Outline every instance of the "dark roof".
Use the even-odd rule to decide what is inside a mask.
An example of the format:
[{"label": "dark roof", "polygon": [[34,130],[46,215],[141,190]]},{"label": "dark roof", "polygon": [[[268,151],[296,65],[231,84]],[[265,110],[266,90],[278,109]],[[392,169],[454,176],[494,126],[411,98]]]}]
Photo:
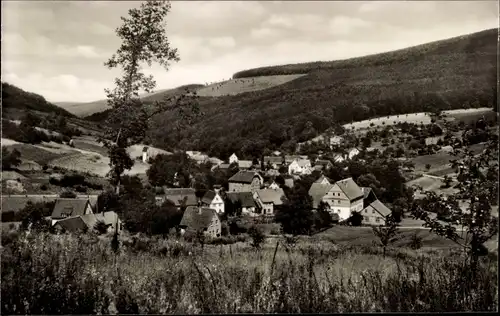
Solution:
[{"label": "dark roof", "polygon": [[241,201],[241,206],[244,207],[255,207],[255,200],[254,202],[253,196],[251,192],[228,192],[226,195],[229,200],[234,203],[238,201],[238,200]]},{"label": "dark roof", "polygon": [[208,228],[214,216],[217,216],[216,211],[212,209],[205,207],[198,208],[200,207],[188,206],[185,211],[182,219],[180,225],[188,228],[196,230]]},{"label": "dark roof", "polygon": [[85,199],[58,198],[56,201],[51,217],[56,219],[64,217],[62,213],[68,214],[68,216],[77,216],[85,214],[85,210],[89,204],[89,201]]},{"label": "dark roof", "polygon": [[167,188],[169,189],[164,189],[165,195],[165,200],[167,200],[173,203],[177,207],[181,205],[183,201],[186,201],[186,206],[195,206],[198,204],[198,200],[195,193],[195,190],[191,188]]},{"label": "dark roof", "polygon": [[316,165],[320,165],[325,167],[329,165],[333,165],[331,161],[329,160],[317,160],[315,164]]},{"label": "dark roof", "polygon": [[60,220],[55,223],[55,226],[59,226],[69,232],[76,232],[80,230],[84,230],[88,228],[87,224],[84,221],[80,216],[75,216],[77,217],[72,217]]},{"label": "dark roof", "polygon": [[330,184],[313,183],[310,188],[308,192],[311,197],[312,197],[313,203],[313,208],[317,208],[323,197],[332,189],[334,185]]},{"label": "dark roof", "polygon": [[369,187],[360,187],[364,195],[363,199],[364,197],[364,199],[368,198],[368,197],[371,191],[372,192],[373,192],[371,188]]},{"label": "dark roof", "polygon": [[391,214],[391,210],[384,205],[383,203],[378,200],[375,200],[368,206],[364,209],[368,210],[372,209],[379,213],[381,215],[385,217],[386,217]]},{"label": "dark roof", "polygon": [[213,200],[215,198],[216,194],[214,191],[210,190],[208,192],[207,190],[202,199],[202,201],[203,203],[210,204]]},{"label": "dark roof", "polygon": [[347,197],[351,201],[364,196],[363,192],[360,188],[354,181],[352,178],[348,178],[336,182],[336,183],[344,193]]},{"label": "dark roof", "polygon": [[255,177],[259,177],[259,179],[261,178],[257,173],[250,171],[239,171],[239,172],[232,176],[229,180],[229,182],[247,183],[251,183],[254,178]]}]

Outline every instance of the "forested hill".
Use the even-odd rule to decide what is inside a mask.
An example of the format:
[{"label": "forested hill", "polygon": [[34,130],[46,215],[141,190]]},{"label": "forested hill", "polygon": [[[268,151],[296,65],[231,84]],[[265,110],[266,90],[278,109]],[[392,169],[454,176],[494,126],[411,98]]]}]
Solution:
[{"label": "forested hill", "polygon": [[323,70],[344,69],[376,66],[407,61],[417,62],[417,61],[433,59],[437,62],[447,61],[442,55],[447,55],[450,60],[458,56],[453,56],[453,52],[459,53],[472,53],[480,47],[492,44],[492,39],[498,37],[498,29],[491,29],[475,33],[443,40],[433,42],[389,52],[370,55],[342,60],[330,61],[320,61],[304,63],[281,65],[255,68],[241,71],[234,74],[233,78],[242,78],[263,76],[280,75],[305,74],[318,70]]},{"label": "forested hill", "polygon": [[11,84],[2,81],[2,109],[7,109],[28,110],[41,112],[48,113],[53,113],[64,116],[69,117],[73,117],[75,116],[62,108],[50,102],[46,101],[44,97],[40,95],[30,92],[25,91]]},{"label": "forested hill", "polygon": [[432,110],[482,106],[494,107],[496,103],[497,45],[498,31],[494,29],[469,35],[392,52],[337,62],[294,65],[256,69],[240,73],[234,76],[250,76],[306,72],[306,75],[279,86],[263,90],[213,98],[201,98],[200,103],[204,116],[196,123],[178,133],[174,129],[176,117],[174,113],[164,113],[155,118],[156,124],[148,133],[154,146],[167,148],[178,147],[204,151],[224,159],[234,151],[243,156],[258,156],[264,148],[292,149],[296,143],[309,139],[335,125],[379,116]]}]

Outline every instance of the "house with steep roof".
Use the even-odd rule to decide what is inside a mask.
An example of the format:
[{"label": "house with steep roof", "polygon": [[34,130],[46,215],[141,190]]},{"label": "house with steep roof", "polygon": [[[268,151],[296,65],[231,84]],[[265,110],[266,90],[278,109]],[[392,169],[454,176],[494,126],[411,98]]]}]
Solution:
[{"label": "house with steep roof", "polygon": [[348,151],[347,155],[348,159],[352,159],[358,155],[359,155],[361,151],[357,148],[352,148]]},{"label": "house with steep roof", "polygon": [[93,230],[98,222],[102,222],[108,226],[108,234],[116,231],[121,232],[123,229],[123,224],[119,217],[117,213],[113,211],[109,211],[107,212],[103,212],[83,215],[79,216],[85,223],[89,229],[89,230]]},{"label": "house with steep roof", "polygon": [[241,205],[241,209],[242,213],[247,215],[254,216],[256,215],[256,205],[253,196],[252,192],[229,192],[226,194],[226,198],[230,200],[233,204],[238,203]]},{"label": "house with steep roof", "polygon": [[228,180],[229,186],[229,192],[253,192],[261,188],[263,184],[263,179],[261,175],[256,172],[248,171],[240,171],[234,175]]},{"label": "house with steep roof", "polygon": [[317,159],[314,166],[314,169],[319,171],[324,170],[328,170],[332,168],[333,166],[332,162],[330,160],[324,159]]},{"label": "house with steep roof", "polygon": [[277,207],[283,205],[283,201],[286,197],[284,191],[281,189],[264,189],[258,190],[253,194],[254,199],[256,202],[257,206],[262,214],[266,216],[270,216],[274,215]]},{"label": "house with steep roof", "polygon": [[63,218],[54,223],[54,228],[59,232],[68,232],[73,233],[84,232],[88,231],[89,228],[82,218],[79,216],[74,216],[76,217]]},{"label": "house with steep roof", "polygon": [[272,168],[276,170],[280,168],[284,163],[284,159],[281,157],[269,156],[265,156],[264,159],[264,165],[266,166],[270,165]]},{"label": "house with steep roof", "polygon": [[362,210],[361,214],[363,218],[362,224],[371,225],[384,225],[387,217],[393,212],[377,199],[369,204],[369,205]]},{"label": "house with steep roof", "polygon": [[346,160],[346,156],[341,154],[337,154],[333,157],[333,161],[336,163],[340,163],[345,161]]},{"label": "house with steep roof", "polygon": [[202,232],[206,235],[212,237],[221,237],[221,222],[215,210],[205,207],[200,207],[188,206],[185,211],[182,219],[179,226],[181,229],[181,233],[190,232],[194,233],[198,232]]},{"label": "house with steep roof", "polygon": [[62,198],[58,198],[55,203],[53,211],[51,217],[53,225],[60,220],[67,218],[79,216],[89,214],[95,213],[89,201],[89,200],[82,199]]},{"label": "house with steep roof", "polygon": [[208,207],[215,210],[217,214],[221,214],[225,212],[224,202],[220,194],[219,193],[219,189],[213,189],[215,190],[210,190],[205,193],[201,200],[201,204],[204,206]]},{"label": "house with steep roof", "polygon": [[325,202],[329,207],[330,212],[333,213],[338,214],[340,220],[345,220],[349,218],[354,210],[360,212],[363,208],[363,199],[364,195],[363,192],[351,178],[348,178],[337,182],[333,184],[312,183],[309,193],[313,201],[313,208],[316,210],[321,202]]},{"label": "house with steep roof", "polygon": [[363,207],[366,207],[373,202],[378,199],[375,194],[372,188],[368,187],[360,187],[364,195],[363,200]]},{"label": "house with steep roof", "polygon": [[233,153],[229,158],[229,164],[236,163],[239,161],[239,160],[235,153]]},{"label": "house with steep roof", "polygon": [[312,169],[310,160],[308,159],[295,159],[288,167],[288,173],[292,175],[294,174],[301,175],[307,175],[312,173]]},{"label": "house with steep roof", "polygon": [[331,182],[326,176],[322,175],[313,183],[327,184],[331,184]]},{"label": "house with steep roof", "polygon": [[274,181],[272,181],[268,186],[267,188],[270,189],[276,189],[274,190],[280,189],[280,186]]}]

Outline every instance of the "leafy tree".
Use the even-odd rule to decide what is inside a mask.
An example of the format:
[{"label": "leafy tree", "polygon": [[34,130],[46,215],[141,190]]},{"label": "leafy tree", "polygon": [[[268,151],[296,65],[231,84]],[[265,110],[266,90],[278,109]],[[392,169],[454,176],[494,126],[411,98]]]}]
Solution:
[{"label": "leafy tree", "polygon": [[250,236],[252,239],[252,244],[251,242],[252,247],[259,249],[260,249],[262,245],[265,241],[265,235],[262,231],[262,230],[255,226],[252,226],[249,230],[248,232]]},{"label": "leafy tree", "polygon": [[111,225],[112,224],[107,224],[103,221],[100,220],[96,222],[93,228],[94,228],[94,230],[98,235],[102,235],[107,233],[108,229]]},{"label": "leafy tree", "polygon": [[6,146],[2,146],[2,170],[10,170],[14,167],[20,166],[21,162],[20,158],[21,156],[20,152],[16,149],[12,150],[13,151],[8,150]]},{"label": "leafy tree", "polygon": [[45,205],[42,203],[32,203],[30,200],[25,207],[19,212],[18,219],[22,222],[20,227],[23,231],[28,229],[36,231],[49,231],[51,227],[51,222],[44,217],[51,215],[47,215],[47,211]]},{"label": "leafy tree", "polygon": [[76,198],[77,196],[73,191],[67,190],[65,191],[63,191],[59,196],[62,198]]},{"label": "leafy tree", "polygon": [[[467,256],[471,271],[475,273],[480,257],[489,253],[483,244],[498,233],[498,218],[492,215],[492,205],[498,202],[498,181],[487,177],[487,169],[495,170],[498,175],[498,135],[491,135],[484,151],[477,156],[466,148],[456,149],[454,155],[458,158],[452,161],[452,166],[458,169],[458,183],[456,187],[460,192],[445,198],[433,192],[425,192],[426,199],[412,203],[410,211],[413,217],[425,221],[424,226],[430,227],[432,232],[450,239],[460,245]],[[448,215],[449,223],[443,224],[436,219],[430,219],[428,211],[441,212]],[[468,205],[465,209],[460,207],[459,200],[467,201]],[[454,224],[461,226],[464,231],[459,235]]]},{"label": "leafy tree", "polygon": [[196,115],[198,109],[191,99],[186,103],[186,95],[176,96],[160,101],[155,101],[153,105],[153,111],[148,111],[139,97],[140,91],[151,92],[157,86],[152,76],[146,76],[142,71],[142,67],[145,63],[150,67],[153,61],[158,63],[167,70],[171,62],[180,61],[176,49],[172,48],[166,35],[164,21],[171,7],[169,2],[161,1],[147,1],[138,8],[130,9],[128,17],[122,17],[123,24],[117,28],[116,33],[122,42],[118,50],[104,65],[111,69],[118,67],[122,69],[123,77],[115,79],[116,87],[112,90],[106,89],[107,100],[111,110],[108,116],[104,143],[109,153],[111,170],[109,174],[111,182],[119,194],[119,186],[122,173],[133,166],[133,162],[126,151],[127,146],[138,143],[144,138],[150,119],[155,115],[166,110],[177,109],[183,119],[191,120],[193,117],[186,112],[186,104],[192,105],[192,109]]},{"label": "leafy tree", "polygon": [[308,189],[299,181],[290,191],[288,195],[288,198],[284,203],[283,207],[276,212],[275,219],[276,222],[281,223],[284,232],[295,235],[306,234],[310,234],[314,221],[314,216],[312,211],[312,199],[308,193]]},{"label": "leafy tree", "polygon": [[226,198],[224,204],[225,202],[225,211],[226,215],[231,217],[234,216],[241,216],[242,210],[242,204],[240,200],[238,200],[234,202],[231,199],[227,198]]},{"label": "leafy tree", "polygon": [[350,217],[349,217],[347,221],[350,225],[355,226],[360,226],[362,225],[363,217],[360,212],[353,211]]},{"label": "leafy tree", "polygon": [[330,213],[328,204],[322,201],[318,204],[318,208],[314,215],[314,226],[317,231],[322,230],[322,229],[332,227],[333,221],[332,215]]},{"label": "leafy tree", "polygon": [[397,223],[391,215],[390,215],[385,218],[385,222],[383,226],[376,227],[372,227],[373,233],[378,239],[379,243],[383,248],[383,256],[386,257],[386,247],[400,239]]}]

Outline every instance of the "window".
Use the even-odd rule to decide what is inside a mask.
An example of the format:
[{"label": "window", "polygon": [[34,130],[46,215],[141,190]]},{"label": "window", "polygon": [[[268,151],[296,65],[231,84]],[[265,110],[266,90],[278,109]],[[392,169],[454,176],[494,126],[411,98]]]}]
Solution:
[{"label": "window", "polygon": [[372,210],[372,214],[375,214],[375,210]]},{"label": "window", "polygon": [[369,221],[369,217],[367,216],[365,216],[363,217],[365,221]]},{"label": "window", "polygon": [[376,217],[375,220],[377,223],[380,222],[380,218],[378,217]]}]

